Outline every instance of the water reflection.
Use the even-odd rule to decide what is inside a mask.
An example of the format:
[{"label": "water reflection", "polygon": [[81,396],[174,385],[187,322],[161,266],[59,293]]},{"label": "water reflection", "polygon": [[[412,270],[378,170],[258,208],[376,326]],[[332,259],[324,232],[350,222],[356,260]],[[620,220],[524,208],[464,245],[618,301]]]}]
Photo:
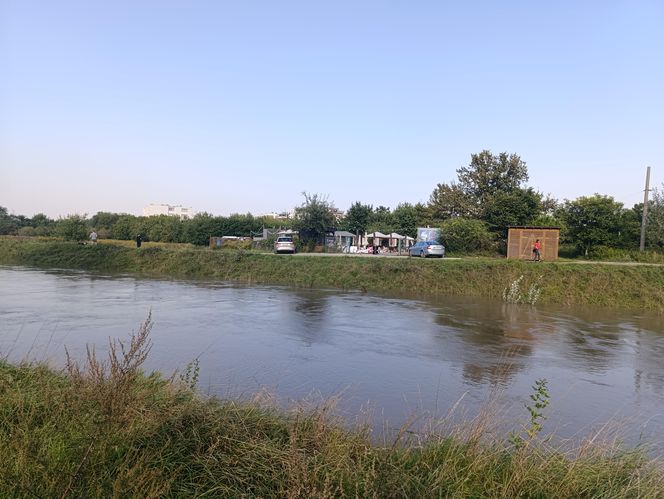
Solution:
[{"label": "water reflection", "polygon": [[[434,334],[440,341],[440,350],[449,349],[451,345],[454,347],[453,356],[463,361],[463,376],[466,381],[473,384],[489,384],[495,386],[507,386],[517,373],[521,371],[526,364],[526,360],[532,353],[533,331],[546,329],[539,322],[536,309],[503,304],[488,306],[478,303],[455,304],[435,310],[435,322],[442,327]],[[450,334],[454,335],[456,341],[450,345]],[[464,312],[459,313],[460,306]]]},{"label": "water reflection", "polygon": [[289,294],[283,301],[287,305],[286,310],[290,316],[289,325],[290,334],[299,337],[305,346],[309,346],[317,342],[326,342],[329,331],[326,325],[326,313],[328,302],[326,292],[318,291],[293,290]]}]

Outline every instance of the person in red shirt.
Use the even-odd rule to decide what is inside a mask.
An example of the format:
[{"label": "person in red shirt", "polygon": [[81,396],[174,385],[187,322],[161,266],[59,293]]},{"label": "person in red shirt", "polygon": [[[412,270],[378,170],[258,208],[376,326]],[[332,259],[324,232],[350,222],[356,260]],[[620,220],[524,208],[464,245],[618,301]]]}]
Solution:
[{"label": "person in red shirt", "polygon": [[541,243],[539,239],[536,239],[536,240],[533,246],[533,261],[541,261],[541,247],[542,247]]}]

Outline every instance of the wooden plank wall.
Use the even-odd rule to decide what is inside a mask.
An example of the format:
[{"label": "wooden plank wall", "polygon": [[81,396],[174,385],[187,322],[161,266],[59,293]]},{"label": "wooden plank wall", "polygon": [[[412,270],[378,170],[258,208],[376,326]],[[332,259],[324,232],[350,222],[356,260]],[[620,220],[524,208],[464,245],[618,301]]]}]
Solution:
[{"label": "wooden plank wall", "polygon": [[533,228],[510,228],[508,232],[508,238],[507,259],[514,259],[531,260],[533,255],[532,251],[535,240],[539,239],[542,244],[541,259],[549,261],[558,259],[559,239],[559,229]]}]

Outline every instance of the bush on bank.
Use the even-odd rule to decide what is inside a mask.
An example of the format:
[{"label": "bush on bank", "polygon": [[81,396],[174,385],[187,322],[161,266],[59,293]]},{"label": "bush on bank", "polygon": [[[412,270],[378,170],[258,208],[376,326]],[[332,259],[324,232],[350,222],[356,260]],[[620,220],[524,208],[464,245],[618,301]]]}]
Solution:
[{"label": "bush on bank", "polygon": [[457,295],[502,300],[504,289],[522,276],[524,287],[536,282],[541,289],[538,302],[568,306],[592,306],[644,310],[664,313],[664,266],[627,266],[561,262],[538,263],[497,259],[427,260],[416,258],[392,258],[339,256],[335,257],[276,255],[246,251],[216,251],[188,246],[144,246],[138,249],[128,244],[99,244],[95,246],[53,241],[41,241],[0,238],[0,264],[33,266],[44,268],[69,268],[112,273],[133,273],[146,276],[185,278],[289,285],[299,287],[324,287],[416,296]]},{"label": "bush on bank", "polygon": [[150,349],[148,336],[151,325],[149,318],[127,344],[112,343],[107,361],[102,361],[91,350],[84,367],[69,358],[65,371],[57,372],[42,365],[11,365],[0,361],[0,445],[4,452],[0,464],[0,497],[18,497],[334,497],[660,497],[664,486],[664,469],[638,451],[623,451],[617,448],[601,449],[588,444],[565,452],[533,437],[519,443],[489,435],[481,422],[463,431],[408,437],[404,430],[382,446],[371,442],[367,429],[347,429],[329,414],[328,408],[279,410],[248,402],[202,398],[192,390],[196,378],[189,369],[177,381],[165,379],[158,374],[143,375],[140,368]]}]

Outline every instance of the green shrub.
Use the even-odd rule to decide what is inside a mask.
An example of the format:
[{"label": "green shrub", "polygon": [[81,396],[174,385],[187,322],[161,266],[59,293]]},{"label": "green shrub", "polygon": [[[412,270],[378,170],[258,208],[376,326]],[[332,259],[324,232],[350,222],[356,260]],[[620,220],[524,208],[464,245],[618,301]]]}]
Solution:
[{"label": "green shrub", "polygon": [[33,237],[37,236],[37,231],[34,227],[26,226],[27,227],[22,227],[18,229],[17,234],[18,236],[27,237]]},{"label": "green shrub", "polygon": [[645,251],[621,249],[604,246],[596,246],[589,251],[588,258],[592,260],[601,261],[631,262],[654,263],[664,263],[664,254],[652,251]]},{"label": "green shrub", "polygon": [[446,247],[447,251],[464,253],[483,252],[490,250],[494,248],[494,238],[489,232],[485,223],[479,220],[460,218],[453,218],[445,221],[442,226],[443,240]]},{"label": "green shrub", "polygon": [[84,217],[79,215],[69,215],[68,217],[61,219],[57,222],[56,234],[67,241],[83,241],[87,239],[88,235],[88,228]]}]

